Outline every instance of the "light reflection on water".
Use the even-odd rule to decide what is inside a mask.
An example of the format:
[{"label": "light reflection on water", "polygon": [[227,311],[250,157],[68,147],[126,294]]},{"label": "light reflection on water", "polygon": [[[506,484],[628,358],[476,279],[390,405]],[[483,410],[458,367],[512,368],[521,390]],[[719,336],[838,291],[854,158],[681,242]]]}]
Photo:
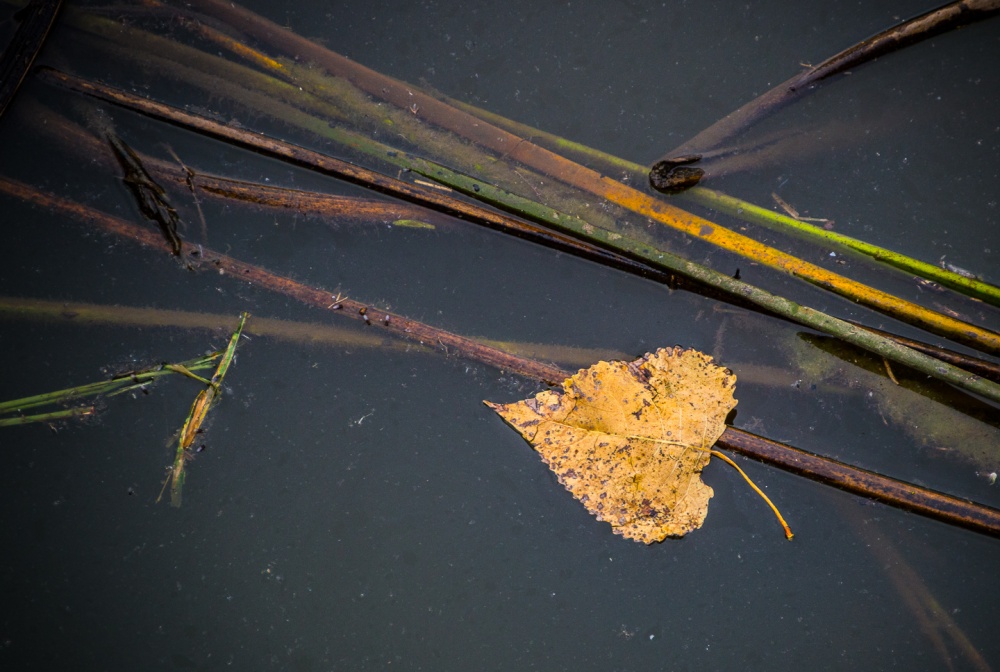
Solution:
[{"label": "light reflection on water", "polygon": [[[788,544],[762,504],[732,471],[713,463],[704,478],[716,491],[706,526],[689,537],[648,548],[615,537],[566,494],[530,449],[479,402],[527,397],[536,386],[485,367],[435,355],[304,345],[258,337],[244,344],[188,481],[183,509],[153,505],[171,449],[165,444],[187,412],[192,387],[170,380],[143,397],[113,400],[97,422],[50,431],[36,426],[5,430],[8,463],[0,493],[5,511],[3,641],[0,653],[16,667],[255,669],[449,669],[938,668],[942,661],[872,548],[891,542],[988,661],[1000,661],[991,626],[995,614],[997,541],[870,503],[758,464],[740,462],[782,509],[797,534]],[[531,124],[645,163],[792,72],[800,60],[815,61],[917,9],[863,7],[856,14],[774,5],[734,14],[701,6],[603,8],[595,3],[497,10],[415,4],[373,17],[372,7],[260,9],[376,70],[431,86]],[[725,364],[787,365],[791,327],[487,231],[426,232],[350,225],[208,205],[212,244],[273,269],[456,331],[502,339],[609,348],[632,354],[677,343],[720,354]],[[974,78],[944,68],[935,54],[977,54],[995,44],[997,25],[986,23],[882,61],[782,118],[798,123],[888,106],[878,92],[896,87],[891,113],[917,130],[867,139],[817,160],[728,177],[723,188],[765,205],[779,183],[787,200],[836,220],[839,230],[936,260],[943,255],[990,275],[995,266],[998,141],[988,102],[1000,82],[996,67],[973,57]],[[317,321],[316,313],[269,294],[198,272],[8,200],[9,232],[0,269],[4,294],[228,313]],[[738,387],[738,424],[816,450],[997,506],[1000,496],[972,467],[919,450],[857,395],[769,386],[765,381]],[[0,333],[5,353],[0,389],[7,398],[89,381],[111,364],[185,359],[222,343],[224,335],[173,330],[53,325],[9,320]],[[27,120],[0,122],[3,169],[132,217],[134,211],[119,183],[80,164],[32,152]],[[193,163],[356,194],[352,189],[120,113],[117,121],[131,140],[150,150],[167,141]],[[846,303],[693,245],[700,258],[827,310],[888,325]],[[934,114],[920,96],[941,89],[961,100],[961,118]],[[876,282],[885,276],[851,259],[851,270]],[[64,96],[33,83],[27,90],[50,101]],[[72,34],[63,29],[53,45],[71,49]],[[914,78],[910,68],[933,66],[929,75]],[[983,309],[983,320],[996,326],[996,312]],[[802,255],[825,252],[788,243]]]}]

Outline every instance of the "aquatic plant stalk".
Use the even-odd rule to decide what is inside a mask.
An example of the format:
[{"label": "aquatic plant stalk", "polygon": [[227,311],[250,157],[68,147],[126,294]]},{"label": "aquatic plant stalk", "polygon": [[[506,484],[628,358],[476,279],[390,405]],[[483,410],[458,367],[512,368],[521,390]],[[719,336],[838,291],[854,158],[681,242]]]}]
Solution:
[{"label": "aquatic plant stalk", "polygon": [[640,260],[654,267],[675,272],[738,296],[760,307],[798,323],[837,337],[847,342],[936,378],[977,393],[995,402],[1000,402],[1000,385],[851,323],[799,304],[751,285],[612,231],[607,231],[510,194],[504,193],[467,176],[462,176],[447,168],[425,160],[413,158],[410,169],[442,182],[464,193],[474,193],[479,199],[530,212],[535,217],[556,229],[584,237],[601,245]]},{"label": "aquatic plant stalk", "polygon": [[[445,352],[457,352],[504,370],[547,382],[556,383],[564,377],[557,367],[517,357],[469,338],[450,333],[402,316],[324,289],[309,286],[214,251],[209,248],[183,241],[181,257],[191,264],[209,263],[213,270],[244,282],[268,289],[337,315],[361,321],[385,334],[403,338]],[[145,247],[160,250],[165,249],[163,238],[150,230],[86,206],[42,191],[9,178],[0,176],[0,192],[49,208],[76,221],[98,227],[104,231],[133,241]]]},{"label": "aquatic plant stalk", "polygon": [[[834,241],[838,233],[823,239],[824,245],[833,242],[843,245],[849,245],[857,249],[861,248],[881,258],[897,264],[913,272],[923,273],[948,285],[976,293],[981,297],[988,298],[992,287],[975,279],[967,278],[927,264],[857,241],[853,245],[850,238],[844,237]],[[371,142],[366,148],[364,140],[358,140],[358,135],[337,130],[332,130],[325,124],[316,125],[310,116],[285,106],[284,112],[276,108],[276,103],[269,101],[262,103],[258,97],[256,103],[248,101],[251,106],[257,105],[271,114],[275,114],[286,121],[302,127],[310,131],[342,143],[354,149],[363,149],[377,158],[387,156],[383,151],[371,149]],[[315,74],[306,73],[288,64],[277,61],[223,35],[215,31],[210,31],[206,36],[217,41],[242,56],[249,56],[254,61],[276,72],[293,83],[302,82],[302,78],[307,76],[315,80]],[[711,207],[722,208],[736,216],[740,216],[742,205],[746,206],[749,216],[745,218],[770,224],[776,223],[799,227],[798,232],[806,232],[812,227],[754,206],[732,199],[735,203],[735,208],[725,208],[724,199],[715,198],[715,202],[708,203]],[[953,328],[959,324],[951,318],[907,302],[899,302],[893,297],[889,300],[894,302],[895,307],[904,311],[908,310],[916,315],[912,319],[902,318],[920,324],[921,316],[932,316],[936,319],[943,320]],[[967,342],[970,335],[974,338],[976,333],[985,334],[987,339],[997,340],[997,336],[986,330],[980,330],[973,325],[968,325],[968,329],[951,330],[943,333],[949,337]],[[244,71],[239,71],[238,77],[251,80],[253,86],[257,86],[262,76],[258,73],[248,74]],[[354,115],[369,118],[376,117],[384,112],[377,110],[361,111],[355,110]],[[453,149],[452,159],[456,159],[468,151]],[[337,90],[336,96],[346,96],[343,86]],[[611,159],[619,166],[628,166],[628,162]],[[268,85],[260,84],[263,90],[273,89],[276,84]],[[305,100],[314,100],[310,96],[300,93],[299,98]],[[630,164],[636,173],[643,170],[641,166]],[[703,202],[711,191],[698,194]],[[874,289],[878,297],[892,297]],[[162,47],[166,48],[171,44],[161,38],[154,38],[163,41]],[[318,93],[325,92],[320,84],[312,84],[312,88],[320,87]],[[334,97],[331,102],[343,103],[341,99]],[[439,142],[435,141],[437,150],[443,149]],[[176,49],[191,50],[185,47],[172,47]],[[574,150],[581,150],[581,146],[574,146]],[[481,160],[479,166],[489,162]],[[563,145],[573,144],[563,140]],[[232,69],[232,65],[227,63],[226,67]],[[253,94],[245,94],[253,99]],[[588,220],[593,218],[588,213]],[[434,132],[428,129],[427,134]],[[116,35],[121,35],[119,30]]]},{"label": "aquatic plant stalk", "polygon": [[335,301],[336,305],[344,306],[343,305],[342,303],[336,303]]},{"label": "aquatic plant stalk", "polygon": [[[229,327],[232,317],[228,315],[156,308],[17,298],[0,296],[0,319],[56,322],[79,327],[95,325],[133,326],[201,330],[217,333]],[[300,322],[256,316],[244,328],[245,334],[308,346],[326,346],[355,349],[360,348],[411,352],[433,352],[432,348],[397,339],[386,339],[378,331],[311,322]],[[523,358],[555,362],[565,365],[585,367],[598,360],[625,359],[628,354],[605,348],[588,348],[557,344],[491,340],[482,338],[473,338],[478,342]]]},{"label": "aquatic plant stalk", "polygon": [[[229,368],[235,357],[236,348],[249,314],[245,312],[240,315],[240,321],[225,350],[221,353],[216,370],[211,379],[205,382],[206,386],[197,396],[180,432],[174,461],[165,485],[169,482],[171,495],[171,506],[180,508],[182,501],[183,485],[186,478],[185,466],[189,456],[189,451],[200,432],[209,412],[221,395],[221,385]],[[173,250],[172,242],[168,241]],[[161,501],[159,496],[157,502]]]},{"label": "aquatic plant stalk", "polygon": [[716,445],[785,470],[857,495],[874,499],[884,503],[953,525],[1000,537],[1000,510],[995,509],[885,476],[755,435],[747,431],[728,427]]},{"label": "aquatic plant stalk", "polygon": [[[781,444],[728,426],[717,444],[814,479],[895,506],[987,534],[1000,536],[1000,511],[866,471]],[[419,340],[446,352],[457,352],[467,357],[547,383],[556,384],[570,374],[559,368],[503,353],[499,357],[495,350],[422,323],[382,311],[368,310],[366,305],[272,274],[264,270],[217,253],[184,243],[185,257],[203,256],[229,277],[242,282],[249,282],[279,292],[313,306],[357,319],[368,317],[367,324],[392,331],[394,335]],[[137,242],[145,247],[167,253],[170,249],[166,240],[151,231],[80,204],[74,203],[0,176],[0,191],[57,211],[70,218]]]},{"label": "aquatic plant stalk", "polygon": [[822,228],[747,202],[720,192],[702,187],[696,187],[684,193],[692,200],[721,212],[737,216],[747,221],[753,222],[823,244],[853,250],[901,270],[931,280],[969,296],[1000,307],[1000,288],[973,276],[961,274],[834,231]]},{"label": "aquatic plant stalk", "polygon": [[217,0],[193,0],[192,6],[285,53],[311,60],[335,76],[342,77],[375,97],[412,111],[421,118],[454,132],[501,155],[552,176],[556,179],[677,230],[795,276],[872,308],[987,352],[1000,353],[1000,335],[917,305],[804,261],[746,237],[603,175],[450,106],[412,87],[353,62],[234,4]]},{"label": "aquatic plant stalk", "polygon": [[0,418],[0,427],[18,426],[27,424],[57,422],[63,420],[87,417],[93,415],[96,411],[95,406],[83,406],[63,410],[31,415],[21,415],[9,418]]},{"label": "aquatic plant stalk", "polygon": [[[996,401],[1000,402],[1000,386],[951,365],[929,357],[826,314],[769,293],[748,284],[614,232],[601,229],[579,219],[565,216],[523,198],[497,190],[472,178],[460,175],[443,166],[405,155],[397,151],[381,149],[386,152],[385,159],[398,164],[406,160],[411,168],[484,200],[504,200],[507,207],[515,207],[538,219],[596,243],[600,246],[621,252],[661,270],[666,269],[694,279],[784,316],[796,322],[839,337],[853,344]],[[266,152],[355,182],[373,184],[409,198],[450,204],[449,208],[460,210],[468,206],[453,199],[367,170],[299,147],[219,124],[211,120],[138,97],[123,91],[54,71],[46,71],[46,76],[70,88],[206,133]],[[360,147],[374,142],[359,139]]]},{"label": "aquatic plant stalk", "polygon": [[[611,209],[596,211],[580,201],[578,192],[526,169],[501,161],[450,132],[429,126],[409,111],[375,103],[369,96],[346,81],[323,76],[321,71],[288,61],[281,63],[281,69],[267,74],[149,33],[100,18],[72,13],[72,22],[86,32],[80,39],[115,60],[137,61],[146,69],[204,91],[214,99],[223,98],[255,117],[263,114],[326,140],[334,139],[338,132],[331,124],[355,129],[359,137],[378,137],[388,131],[401,142],[415,144],[433,155],[448,157],[449,163],[460,169],[477,171],[493,183],[509,188],[546,182],[546,199],[569,212],[582,213],[609,225],[615,217],[624,215]],[[199,26],[198,35],[202,38],[207,28],[199,23],[187,21],[184,26]],[[220,44],[231,48],[232,40],[222,35]],[[208,37],[219,37],[218,31],[208,31]],[[262,56],[264,63],[274,60]],[[225,124],[229,119],[215,118]]]},{"label": "aquatic plant stalk", "polygon": [[[93,414],[94,410],[91,405],[82,409],[71,409],[43,414],[24,415],[25,411],[46,406],[66,404],[91,397],[104,396],[112,396],[145,386],[165,375],[177,373],[168,363],[133,372],[116,375],[110,379],[50,392],[12,400],[0,402],[0,415],[18,414],[18,417],[0,419],[0,427],[31,422],[45,422],[62,417]],[[208,369],[220,353],[213,354],[179,363],[190,371]]]},{"label": "aquatic plant stalk", "polygon": [[[897,252],[837,232],[828,230],[724,193],[697,185],[674,197],[708,207],[738,219],[760,225],[826,246],[849,249],[898,269],[931,280],[968,296],[996,305],[1000,305],[1000,287]],[[647,169],[639,164],[506,118],[475,106],[440,95],[442,100],[475,116],[551,149],[569,154],[608,173],[617,175],[624,181],[642,183]]]},{"label": "aquatic plant stalk", "polygon": [[[210,195],[248,200],[257,204],[296,208],[322,215],[354,212],[355,200],[250,183],[195,172],[158,159],[143,156],[143,161],[177,183],[202,190]],[[593,248],[581,249],[574,240],[553,236],[548,229],[539,229],[491,211],[478,211],[474,208],[462,208],[462,220],[481,223],[619,268],[681,287],[682,269],[671,267],[675,272],[658,274],[650,265],[637,266],[621,255],[600,257]],[[1000,367],[987,361],[850,322],[859,327],[1000,384]],[[440,172],[442,167],[410,156],[369,140],[352,136],[339,139],[378,156],[393,154],[389,159],[405,170],[424,173],[435,180],[451,174],[455,171]],[[33,110],[33,115],[44,122],[42,129],[47,132],[57,131],[62,140],[72,135],[74,149],[86,152],[87,156],[101,156],[101,146],[77,126],[44,109]],[[571,219],[539,204],[507,196],[483,183],[487,201],[557,227]],[[418,216],[420,211],[407,210],[404,204],[387,204],[385,211],[374,202],[371,210],[363,200],[358,206],[361,216],[383,212],[389,217]],[[693,290],[752,309],[759,308],[739,295],[711,290],[716,288],[701,284]],[[426,205],[449,212],[452,206],[439,194],[424,191],[435,198],[432,202],[423,201]],[[585,236],[589,225],[578,220],[570,232]],[[528,349],[518,345],[520,354],[552,352],[551,347],[541,350],[535,345]],[[469,181],[457,178],[447,182],[460,190],[468,190]],[[595,359],[560,360],[558,356],[542,356],[546,359],[578,362],[582,365]],[[397,182],[378,182],[379,189],[392,189]],[[401,192],[402,197],[412,197],[413,193]],[[184,119],[170,118],[184,124]],[[254,322],[255,327],[262,323],[259,319]],[[473,190],[481,183],[474,181]],[[697,188],[688,193],[706,190]]]}]

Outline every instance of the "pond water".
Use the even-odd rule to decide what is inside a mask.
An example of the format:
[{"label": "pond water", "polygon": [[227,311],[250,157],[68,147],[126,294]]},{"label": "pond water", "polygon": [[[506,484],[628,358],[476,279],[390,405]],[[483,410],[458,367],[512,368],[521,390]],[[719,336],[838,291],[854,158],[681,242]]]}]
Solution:
[{"label": "pond water", "polygon": [[[45,319],[0,311],[0,398],[9,399],[99,380],[114,371],[191,358],[224,345],[242,310],[254,315],[185,481],[183,507],[156,502],[179,430],[199,386],[187,379],[165,379],[142,393],[107,399],[95,420],[3,429],[0,665],[5,669],[279,669],[304,670],[979,669],[1000,666],[998,540],[874,503],[749,460],[736,459],[782,510],[797,535],[788,543],[766,507],[734,471],[715,459],[703,475],[715,492],[704,527],[683,538],[646,547],[612,534],[564,490],[530,447],[480,402],[509,402],[533,395],[540,384],[456,356],[362,342],[373,330],[208,270],[189,271],[173,259],[7,196],[0,196],[8,238],[0,250],[0,285],[6,298],[220,314],[224,328],[213,330]],[[499,340],[581,347],[630,357],[675,343],[711,353],[738,375],[735,426],[997,508],[1000,492],[987,477],[1000,463],[964,459],[959,433],[922,441],[923,406],[896,417],[868,394],[886,379],[845,364],[841,376],[803,383],[801,328],[524,241],[428,213],[434,231],[334,220],[205,200],[206,245],[273,271],[456,332]],[[793,73],[928,7],[926,3],[660,3],[578,1],[469,7],[463,2],[250,4],[246,6],[375,70],[644,165]],[[942,258],[1000,283],[1000,131],[995,112],[1000,86],[1000,19],[948,33],[868,65],[774,117],[754,132],[816,127],[796,157],[720,178],[710,186],[770,208],[772,191],[807,215],[835,220],[836,230],[936,263]],[[47,134],[40,109],[84,119],[84,99],[32,77],[0,123],[0,173],[134,221],[143,219],[118,173]],[[116,109],[114,127],[135,149],[169,160],[167,148],[201,171],[356,197],[370,192]],[[212,109],[249,127],[317,147],[318,142],[284,125],[230,106],[223,95],[174,84],[149,69],[109,57],[71,24],[65,12],[40,61],[183,106]],[[858,257],[790,239],[707,210],[713,220],[926,305],[954,311],[996,331],[1000,311],[922,288],[908,275],[878,269]],[[823,310],[969,353],[973,352],[704,245],[678,243],[693,259]],[[325,343],[253,335],[254,319],[341,325],[356,341]],[[197,211],[182,189],[172,191],[189,237],[201,241]],[[159,32],[187,40],[166,17]],[[913,606],[926,593],[937,607]]]}]

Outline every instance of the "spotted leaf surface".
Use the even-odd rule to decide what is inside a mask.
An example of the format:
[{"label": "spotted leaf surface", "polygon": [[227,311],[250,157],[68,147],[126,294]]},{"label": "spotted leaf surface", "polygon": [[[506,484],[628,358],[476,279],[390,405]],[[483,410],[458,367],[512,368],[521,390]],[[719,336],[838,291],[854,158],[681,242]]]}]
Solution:
[{"label": "spotted leaf surface", "polygon": [[715,365],[710,357],[695,350],[661,349],[631,362],[599,362],[562,382],[562,391],[544,391],[532,398],[512,404],[485,403],[517,430],[539,453],[564,486],[599,520],[610,523],[615,534],[647,544],[685,535],[703,524],[713,492],[699,477],[710,458],[709,450],[725,429],[724,419],[736,403],[733,393],[736,377],[727,369]]}]

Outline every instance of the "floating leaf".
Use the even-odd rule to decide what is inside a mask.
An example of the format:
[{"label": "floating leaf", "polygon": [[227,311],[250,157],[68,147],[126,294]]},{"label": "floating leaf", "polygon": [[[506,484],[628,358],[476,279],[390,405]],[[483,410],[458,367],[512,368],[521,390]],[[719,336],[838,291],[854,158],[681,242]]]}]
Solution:
[{"label": "floating leaf", "polygon": [[632,362],[599,362],[562,382],[563,392],[545,391],[528,400],[510,404],[486,403],[533,445],[561,482],[597,519],[611,523],[614,533],[649,544],[673,536],[680,537],[702,525],[713,490],[701,481],[700,474],[711,458],[710,449],[725,429],[724,419],[737,402],[733,396],[735,376],[701,352],[676,348],[656,351]]}]

